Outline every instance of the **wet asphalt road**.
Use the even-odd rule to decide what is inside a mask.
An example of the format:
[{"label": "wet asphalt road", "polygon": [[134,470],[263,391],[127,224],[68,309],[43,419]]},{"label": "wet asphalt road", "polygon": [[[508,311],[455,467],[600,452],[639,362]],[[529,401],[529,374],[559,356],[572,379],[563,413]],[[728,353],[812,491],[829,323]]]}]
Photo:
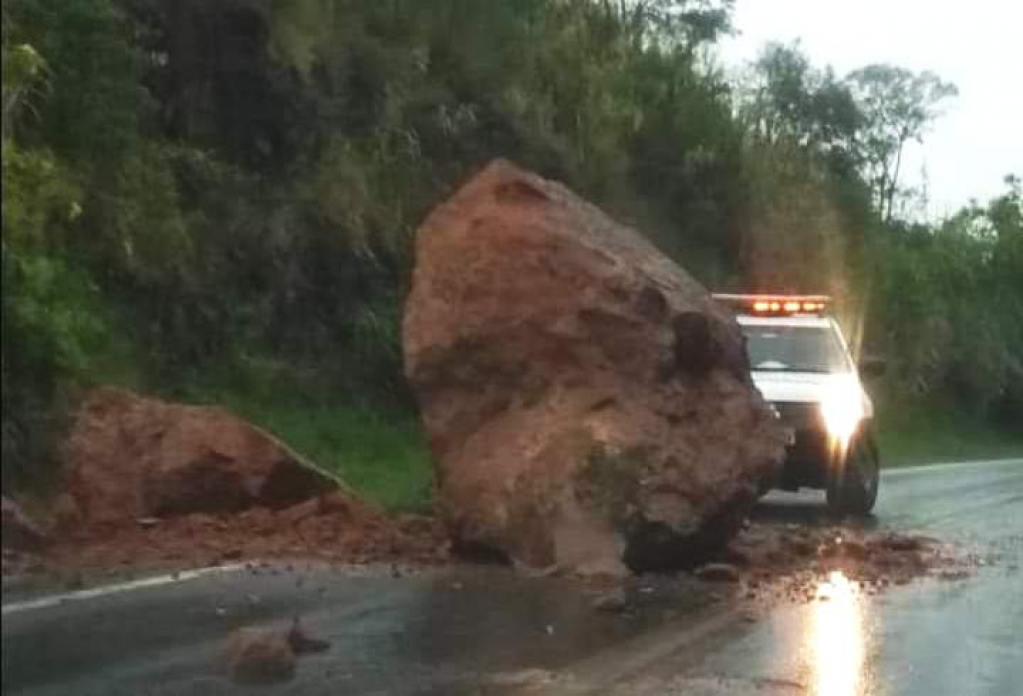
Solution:
[{"label": "wet asphalt road", "polygon": [[[567,580],[517,578],[504,569],[458,568],[393,578],[389,569],[361,570],[307,568],[230,571],[58,602],[5,588],[3,603],[2,685],[4,694],[365,694],[621,694],[625,695],[814,694],[821,695],[1023,695],[1023,460],[902,470],[885,473],[875,524],[882,528],[922,533],[958,543],[997,560],[963,581],[922,580],[877,596],[858,595],[835,579],[827,602],[777,606],[754,624],[689,579],[652,579],[639,587],[640,610],[632,617],[596,612],[589,597]],[[225,636],[233,627],[286,621],[298,613],[315,635],[332,641],[329,652],[301,658],[296,678],[284,686],[243,689],[228,682],[220,655]],[[769,496],[757,513],[767,523],[816,522],[822,512],[818,495]]]}]

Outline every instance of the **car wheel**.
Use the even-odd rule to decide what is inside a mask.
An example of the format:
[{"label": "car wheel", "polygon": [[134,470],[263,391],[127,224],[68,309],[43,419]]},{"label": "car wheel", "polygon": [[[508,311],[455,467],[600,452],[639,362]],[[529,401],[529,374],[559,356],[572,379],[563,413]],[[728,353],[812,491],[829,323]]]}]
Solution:
[{"label": "car wheel", "polygon": [[876,502],[879,486],[879,471],[880,467],[878,450],[870,433],[865,433],[851,442],[843,465],[836,468],[829,477],[826,493],[828,507],[834,514],[864,516],[871,512]]}]

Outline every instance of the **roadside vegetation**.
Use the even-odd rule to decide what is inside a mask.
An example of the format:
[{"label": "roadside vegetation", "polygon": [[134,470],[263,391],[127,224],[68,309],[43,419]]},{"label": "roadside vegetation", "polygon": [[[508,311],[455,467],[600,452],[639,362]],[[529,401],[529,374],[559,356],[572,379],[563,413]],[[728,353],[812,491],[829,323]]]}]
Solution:
[{"label": "roadside vegetation", "polygon": [[361,493],[366,499],[390,509],[411,512],[429,511],[432,497],[432,467],[425,435],[414,411],[386,406],[358,405],[357,401],[344,398],[310,399],[291,393],[296,384],[283,381],[279,393],[246,389],[228,385],[192,385],[172,395],[188,403],[220,405],[274,434],[325,472],[338,477]]},{"label": "roadside vegetation", "polygon": [[501,155],[567,184],[644,233],[710,288],[725,290],[824,291],[834,295],[859,347],[889,360],[883,388],[891,402],[882,442],[899,457],[939,459],[1015,449],[1023,420],[1023,194],[1019,178],[1007,177],[1004,194],[932,223],[915,215],[926,196],[901,184],[901,152],[908,142],[922,138],[957,90],[936,75],[876,64],[843,76],[809,62],[797,46],[766,46],[760,60],[739,75],[727,74],[714,61],[714,46],[729,29],[729,0],[513,0],[397,0],[369,3],[351,0],[9,0],[3,4],[2,451],[4,488],[42,485],[58,465],[54,448],[77,390],[94,382],[118,383],[158,395],[227,404],[387,506],[420,506],[429,493],[428,455],[401,368],[400,317],[411,268],[413,232],[427,211],[487,160]]},{"label": "roadside vegetation", "polygon": [[885,469],[918,464],[947,463],[977,460],[1020,457],[1023,453],[1023,433],[1020,429],[1001,426],[980,414],[969,410],[944,398],[938,403],[928,403],[911,396],[903,396],[895,400],[880,399],[878,405],[878,442]]}]

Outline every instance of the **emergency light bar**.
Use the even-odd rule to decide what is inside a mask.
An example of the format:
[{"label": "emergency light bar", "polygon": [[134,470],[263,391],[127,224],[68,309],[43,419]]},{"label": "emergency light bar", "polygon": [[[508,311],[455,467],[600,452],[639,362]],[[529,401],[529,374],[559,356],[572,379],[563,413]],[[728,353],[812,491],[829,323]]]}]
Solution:
[{"label": "emergency light bar", "polygon": [[712,294],[713,298],[731,305],[738,311],[760,315],[777,315],[818,314],[823,312],[831,302],[831,297],[823,295],[763,295],[741,294]]}]

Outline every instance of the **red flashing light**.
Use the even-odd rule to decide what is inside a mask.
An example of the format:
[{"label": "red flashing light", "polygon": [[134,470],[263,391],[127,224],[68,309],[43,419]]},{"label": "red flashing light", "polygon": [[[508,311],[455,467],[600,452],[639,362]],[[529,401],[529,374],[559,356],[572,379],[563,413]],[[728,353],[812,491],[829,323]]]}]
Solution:
[{"label": "red flashing light", "polygon": [[830,301],[830,297],[819,295],[744,295],[714,294],[714,298],[731,304],[740,310],[759,315],[780,315],[817,314],[823,312]]}]

